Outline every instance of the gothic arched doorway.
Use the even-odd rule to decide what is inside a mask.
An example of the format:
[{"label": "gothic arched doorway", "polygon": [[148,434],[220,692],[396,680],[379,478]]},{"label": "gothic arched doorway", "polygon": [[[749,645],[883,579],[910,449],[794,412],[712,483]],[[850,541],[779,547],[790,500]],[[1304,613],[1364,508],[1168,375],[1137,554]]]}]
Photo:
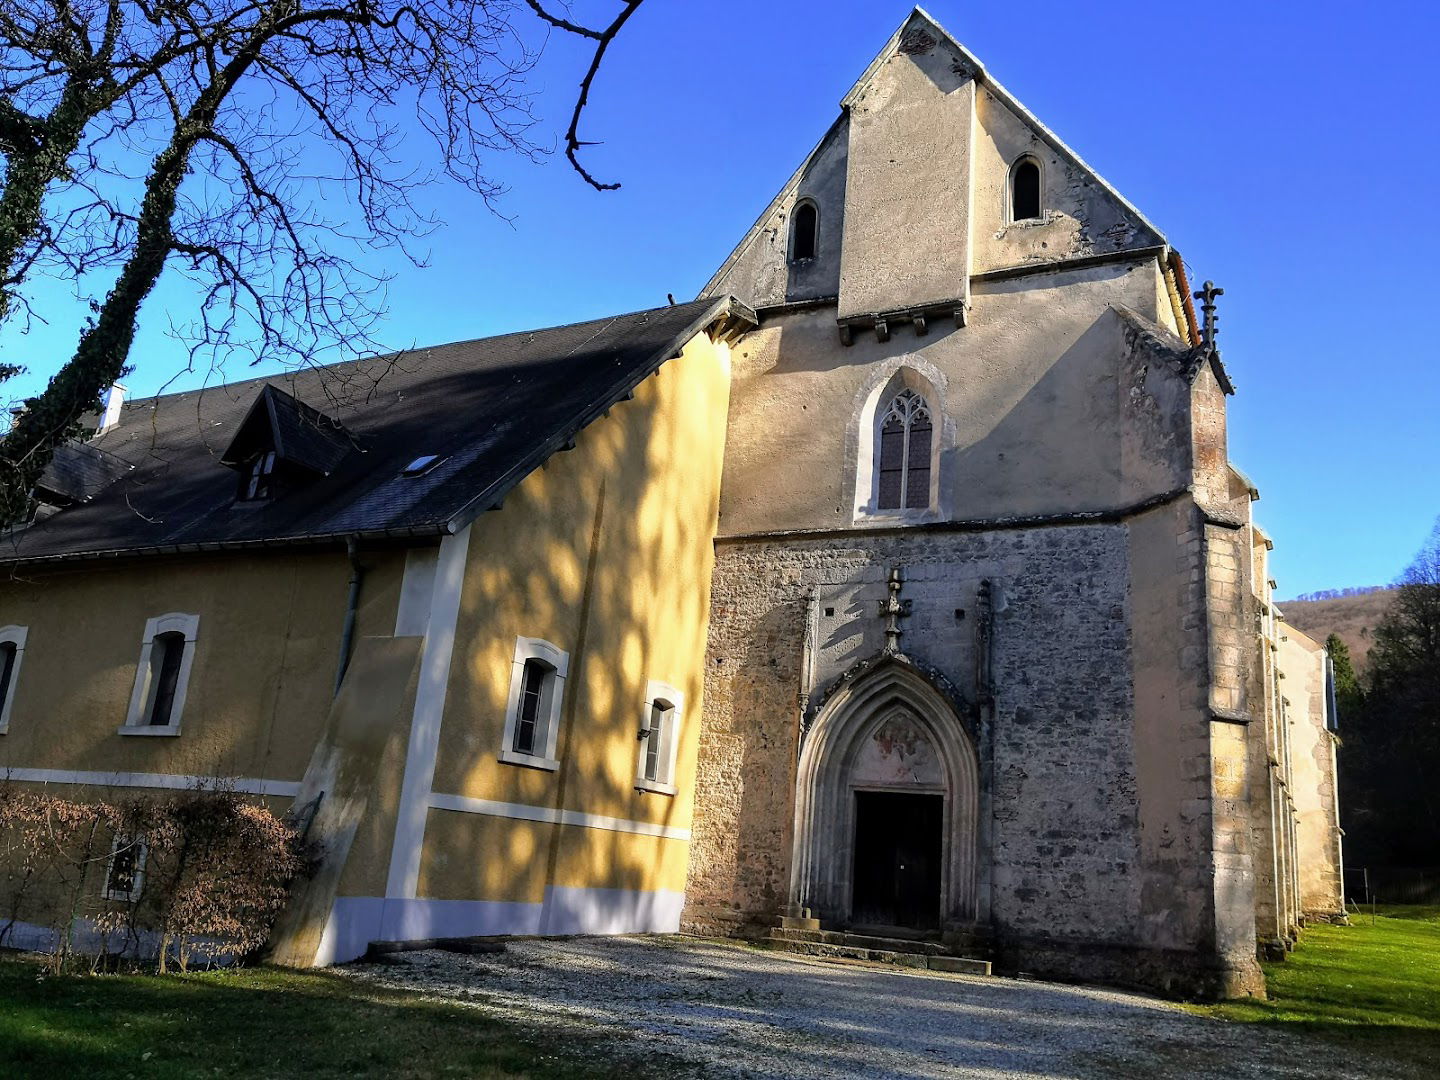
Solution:
[{"label": "gothic arched doorway", "polygon": [[887,656],[863,675],[847,680],[827,700],[808,731],[800,754],[791,885],[791,909],[839,925],[876,924],[928,929],[975,920],[979,769],[975,746],[955,706],[921,670],[902,656]]}]

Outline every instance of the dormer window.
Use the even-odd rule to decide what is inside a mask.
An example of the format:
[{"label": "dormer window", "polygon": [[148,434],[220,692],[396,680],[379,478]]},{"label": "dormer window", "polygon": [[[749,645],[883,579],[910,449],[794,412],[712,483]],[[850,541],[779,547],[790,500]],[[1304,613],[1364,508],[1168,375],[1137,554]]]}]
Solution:
[{"label": "dormer window", "polygon": [[275,498],[283,490],[299,487],[330,474],[354,449],[354,441],[342,425],[274,386],[264,385],[221,458],[221,464],[237,472],[237,502],[257,503]]},{"label": "dormer window", "polygon": [[271,499],[274,494],[274,472],[276,460],[276,452],[272,450],[261,453],[251,460],[241,477],[240,499],[247,501],[257,501]]},{"label": "dormer window", "polygon": [[794,262],[813,259],[817,254],[818,231],[818,210],[816,205],[811,199],[804,199],[797,204],[793,214],[790,250],[790,261]]},{"label": "dormer window", "polygon": [[1027,155],[1018,160],[1012,168],[1010,182],[1010,216],[1012,222],[1039,220],[1042,216],[1042,191],[1040,166],[1037,160]]}]

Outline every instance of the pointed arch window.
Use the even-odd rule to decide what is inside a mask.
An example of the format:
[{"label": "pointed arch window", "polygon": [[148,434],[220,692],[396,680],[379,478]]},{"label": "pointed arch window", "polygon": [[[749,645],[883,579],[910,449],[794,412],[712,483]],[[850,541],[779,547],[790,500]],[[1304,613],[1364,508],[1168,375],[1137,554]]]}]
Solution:
[{"label": "pointed arch window", "polygon": [[879,426],[877,509],[927,509],[930,504],[931,452],[933,437],[933,423],[930,409],[924,398],[914,390],[906,388],[889,401]]},{"label": "pointed arch window", "polygon": [[818,240],[818,208],[812,200],[804,199],[796,207],[793,215],[790,254],[791,262],[813,259],[816,255]]},{"label": "pointed arch window", "polygon": [[1011,220],[1015,222],[1037,220],[1042,217],[1041,176],[1039,163],[1032,157],[1026,156],[1017,161],[1012,169],[1010,186]]}]

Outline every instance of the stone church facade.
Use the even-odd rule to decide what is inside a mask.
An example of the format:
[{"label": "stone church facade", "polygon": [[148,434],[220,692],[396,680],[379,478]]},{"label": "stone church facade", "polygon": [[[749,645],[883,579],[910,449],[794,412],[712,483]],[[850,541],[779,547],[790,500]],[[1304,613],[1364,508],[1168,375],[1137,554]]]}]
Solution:
[{"label": "stone church facade", "polygon": [[220,778],[285,814],[303,807],[326,856],[282,926],[277,954],[295,964],[347,960],[375,941],[469,934],[676,931],[762,936],[778,929],[929,936],[1015,969],[1208,996],[1260,992],[1259,951],[1284,952],[1306,918],[1343,915],[1333,712],[1324,650],[1282,622],[1251,505],[1259,493],[1227,458],[1225,404],[1233,388],[1182,262],[1163,234],[1000,86],[968,51],[917,9],[844,98],[838,118],[695,302],[590,323],[422,350],[374,368],[354,365],[108,408],[94,440],[69,448],[37,490],[37,520],[9,538],[0,597],[0,766],[8,782],[112,798]]},{"label": "stone church facade", "polygon": [[[760,326],[736,346],[714,585],[686,925],[741,932],[779,917],[831,925],[920,923],[944,930],[983,933],[1008,966],[1230,994],[1257,988],[1255,935],[1282,941],[1299,919],[1288,718],[1281,720],[1274,613],[1248,485],[1229,465],[1224,426],[1228,376],[1197,322],[1182,264],[1161,233],[996,83],[965,49],[917,11],[845,98],[837,121],[708,286],[709,295],[735,295],[761,313]],[[1339,912],[1332,739],[1302,733],[1328,763],[1331,801],[1324,818],[1326,888],[1310,896],[1311,911]],[[892,446],[911,488],[897,498],[886,456]],[[905,409],[921,409],[917,436]]]}]

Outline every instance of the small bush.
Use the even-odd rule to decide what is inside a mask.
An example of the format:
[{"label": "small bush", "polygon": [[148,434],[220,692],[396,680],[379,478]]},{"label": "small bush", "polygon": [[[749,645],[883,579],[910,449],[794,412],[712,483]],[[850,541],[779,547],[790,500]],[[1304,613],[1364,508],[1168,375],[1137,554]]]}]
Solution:
[{"label": "small bush", "polygon": [[262,947],[287,897],[290,883],[308,867],[299,833],[265,809],[225,789],[192,790],[120,804],[81,803],[0,786],[0,945],[21,920],[49,928],[55,936],[50,964],[56,971],[74,965],[79,954],[88,953],[91,968],[155,955],[163,972],[172,961],[186,968],[197,954],[209,960],[247,956]]}]

